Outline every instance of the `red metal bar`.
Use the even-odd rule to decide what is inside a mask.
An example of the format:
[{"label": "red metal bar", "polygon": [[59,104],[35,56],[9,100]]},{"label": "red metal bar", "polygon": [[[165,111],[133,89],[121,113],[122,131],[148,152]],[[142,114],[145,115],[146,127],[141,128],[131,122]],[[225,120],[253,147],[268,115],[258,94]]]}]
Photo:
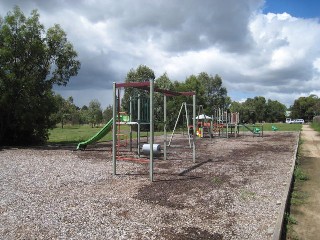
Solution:
[{"label": "red metal bar", "polygon": [[142,158],[138,158],[122,157],[117,157],[117,160],[130,161],[141,163],[149,163],[149,159]]},{"label": "red metal bar", "polygon": [[127,87],[136,87],[134,88],[148,87],[150,86],[150,82],[146,81],[147,82],[137,82],[121,83],[116,83],[116,88]]},{"label": "red metal bar", "polygon": [[[120,83],[116,83],[116,88],[120,88],[125,87],[123,88],[130,87],[143,89],[149,91],[150,84],[151,83],[147,81],[145,82],[138,82]],[[195,92],[179,92],[163,89],[156,87],[154,89],[155,92],[159,92],[164,94],[167,96],[191,96],[195,95]]]}]

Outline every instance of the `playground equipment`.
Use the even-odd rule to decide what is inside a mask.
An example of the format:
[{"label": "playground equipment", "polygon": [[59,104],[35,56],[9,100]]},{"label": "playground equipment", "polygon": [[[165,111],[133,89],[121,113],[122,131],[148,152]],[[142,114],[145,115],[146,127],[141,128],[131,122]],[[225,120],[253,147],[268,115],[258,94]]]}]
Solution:
[{"label": "playground equipment", "polygon": [[215,110],[214,110],[213,114],[211,117],[204,114],[198,115],[197,120],[197,132],[198,136],[202,138],[205,137],[210,137],[210,138],[215,136],[220,137],[224,137],[229,138],[227,137],[232,136],[237,137],[237,136],[239,132],[239,113],[237,112],[232,112],[224,111],[224,109],[219,108]]},{"label": "playground equipment", "polygon": [[87,146],[88,145],[93,143],[96,142],[102,138],[112,129],[113,119],[113,117],[103,128],[92,137],[89,139],[83,142],[80,142],[77,146],[77,150],[85,150]]},{"label": "playground equipment", "polygon": [[[210,117],[204,114],[203,114],[196,116],[197,124],[197,128],[196,132],[197,136],[198,136],[202,138],[206,136],[212,137],[212,117]],[[202,106],[199,107],[199,108],[200,109]]]},{"label": "playground equipment", "polygon": [[[113,83],[113,119],[117,119],[117,114],[119,117],[120,99],[120,89],[130,87],[144,90],[149,92],[149,123],[144,123],[149,125],[149,139],[148,143],[149,147],[149,158],[147,162],[149,163],[149,175],[150,181],[153,181],[154,169],[154,155],[158,153],[159,149],[159,145],[154,145],[154,92],[158,92],[163,94],[164,98],[164,143],[163,152],[164,158],[166,161],[167,151],[167,110],[166,108],[167,100],[166,100],[168,96],[193,96],[193,128],[195,131],[195,110],[196,96],[194,92],[176,92],[158,88],[154,84],[154,79],[150,79],[144,82]],[[117,160],[127,160],[119,155],[117,141],[118,137],[117,133],[118,133],[117,129],[123,124],[137,124],[138,134],[139,135],[141,123],[138,116],[138,120],[135,122],[131,122],[132,119],[130,118],[130,122],[121,122],[116,120],[112,122],[113,129],[112,160],[113,170],[113,174],[116,175],[117,173]],[[194,130],[192,141],[192,150],[193,160],[195,163],[195,132]],[[143,152],[148,153],[147,146],[146,145]],[[138,160],[139,162],[139,158],[132,158],[129,160]],[[140,150],[140,144],[138,144],[138,153]],[[129,115],[129,117],[132,113],[131,108]],[[138,114],[140,114],[139,108],[138,110]],[[117,93],[117,88],[118,90],[118,96]],[[140,105],[138,104],[138,109]]]},{"label": "playground equipment", "polygon": [[[161,148],[160,144],[153,144],[152,151],[153,151],[155,156],[160,155],[161,153]],[[146,155],[150,154],[151,146],[150,144],[143,144],[142,149],[142,153]]]},{"label": "playground equipment", "polygon": [[243,133],[245,128],[248,131],[246,132],[251,132],[253,135],[254,138],[256,136],[263,137],[263,125],[261,124],[255,125],[257,124],[250,125],[246,124],[242,124],[241,127],[243,127]]},{"label": "playground equipment", "polygon": [[181,106],[179,111],[178,116],[175,123],[174,128],[170,137],[170,139],[168,145],[167,145],[168,147],[172,145],[171,144],[173,137],[174,136],[177,125],[181,116],[182,111],[184,108],[185,112],[186,123],[187,131],[187,135],[189,142],[189,147],[192,148],[191,139],[192,134],[190,134],[190,129],[193,129],[193,126],[190,126],[189,121],[189,116],[187,107],[187,103],[185,102],[183,102]]}]

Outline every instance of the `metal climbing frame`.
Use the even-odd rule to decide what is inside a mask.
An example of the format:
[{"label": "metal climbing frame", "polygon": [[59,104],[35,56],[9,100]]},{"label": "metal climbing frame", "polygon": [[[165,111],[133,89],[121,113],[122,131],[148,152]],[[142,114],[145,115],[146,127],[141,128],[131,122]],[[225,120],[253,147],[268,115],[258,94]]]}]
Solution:
[{"label": "metal climbing frame", "polygon": [[[166,98],[169,96],[193,96],[193,142],[192,146],[193,152],[193,162],[195,162],[195,156],[196,158],[195,149],[195,136],[196,122],[195,115],[196,97],[195,92],[178,92],[157,88],[154,84],[154,79],[150,79],[144,82],[113,83],[113,119],[116,119],[117,113],[117,96],[116,89],[121,88],[132,87],[149,91],[150,103],[150,132],[149,143],[152,150],[154,142],[154,92],[158,92],[164,94],[164,157],[166,161],[167,148],[166,150],[167,140],[167,129],[166,131],[167,123],[167,109]],[[117,125],[116,121],[113,121],[113,140],[112,155],[113,175],[117,175]],[[154,181],[154,155],[153,151],[150,151],[149,160],[149,175],[150,181]]]}]

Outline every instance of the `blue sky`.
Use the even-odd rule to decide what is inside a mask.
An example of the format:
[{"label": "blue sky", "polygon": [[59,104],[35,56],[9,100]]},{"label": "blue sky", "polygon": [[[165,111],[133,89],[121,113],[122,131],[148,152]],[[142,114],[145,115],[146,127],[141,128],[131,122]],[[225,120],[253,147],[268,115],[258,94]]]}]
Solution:
[{"label": "blue sky", "polygon": [[76,1],[60,0],[41,1],[37,0],[0,0],[0,15],[4,16],[17,4],[28,17],[32,9],[38,9],[40,20],[47,29],[57,23],[64,29],[78,54],[81,66],[78,76],[72,78],[66,87],[56,87],[55,90],[65,98],[72,96],[76,105],[80,107],[95,99],[99,101],[103,108],[112,103],[112,82],[125,82],[126,73],[142,64],[152,68],[157,78],[166,73],[171,80],[184,81],[188,76],[205,72],[213,76],[216,74],[220,75],[231,99],[237,101],[243,101],[248,97],[262,96],[268,99],[280,101],[288,106],[292,105],[295,99],[312,94],[320,95],[320,17],[318,0],[202,0],[200,5],[198,0],[184,0],[182,5],[180,0],[159,0],[155,1],[145,0],[80,0]]},{"label": "blue sky", "polygon": [[263,12],[266,13],[270,12],[275,13],[281,13],[286,12],[295,17],[304,18],[319,18],[320,16],[320,1],[318,0],[267,0],[263,9]]}]

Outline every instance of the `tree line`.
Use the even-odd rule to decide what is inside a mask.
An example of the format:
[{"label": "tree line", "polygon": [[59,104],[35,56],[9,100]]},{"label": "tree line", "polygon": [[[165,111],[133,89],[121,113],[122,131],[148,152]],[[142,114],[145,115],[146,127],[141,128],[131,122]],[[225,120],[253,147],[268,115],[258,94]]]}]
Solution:
[{"label": "tree line", "polygon": [[[311,121],[313,117],[320,114],[320,100],[315,94],[308,97],[301,97],[295,100],[293,105],[288,108],[283,104],[276,100],[266,99],[262,96],[258,96],[253,98],[248,98],[243,102],[232,101],[227,94],[227,90],[223,85],[222,78],[218,75],[212,76],[207,73],[203,72],[197,75],[192,75],[186,78],[185,81],[172,81],[166,73],[155,79],[155,85],[160,88],[175,91],[195,91],[197,100],[197,110],[196,114],[206,114],[210,116],[218,109],[222,109],[229,112],[238,112],[240,117],[240,123],[285,122],[286,117],[295,118],[302,118],[306,121]],[[75,106],[70,99],[65,101],[65,105],[64,112],[59,112],[60,119],[64,119],[59,123],[67,122],[71,124],[91,124],[93,128],[96,125],[105,123],[112,118],[112,106],[110,105],[104,110],[101,109],[101,105],[98,100],[94,100],[89,103],[89,107],[85,106],[81,108]],[[192,97],[180,96],[176,97],[167,97],[167,104],[168,126],[172,128],[177,118],[179,109],[183,102],[192,105]],[[155,77],[153,70],[144,65],[140,65],[137,69],[131,69],[127,74],[125,82],[141,82]],[[126,88],[121,103],[121,111],[129,112],[129,97],[133,98],[139,96],[149,98],[148,92],[146,91],[133,88]],[[162,93],[155,93],[154,100],[155,110],[155,118],[158,130],[161,130],[163,126],[164,99]],[[189,118],[191,116],[193,108],[189,107]]]},{"label": "tree line", "polygon": [[[0,17],[0,145],[38,144],[43,143],[48,139],[48,130],[57,126],[63,127],[67,124],[89,124],[93,127],[106,122],[112,117],[112,105],[103,110],[98,100],[92,100],[88,106],[79,107],[74,104],[72,96],[66,99],[53,91],[53,85],[60,85],[66,86],[70,78],[77,75],[80,68],[80,62],[71,42],[68,41],[66,34],[59,25],[55,25],[46,31],[39,21],[40,16],[36,9],[32,11],[30,17],[25,16],[19,7],[14,7],[13,11],[8,13],[4,18]],[[258,96],[241,103],[232,101],[223,85],[223,79],[217,74],[213,76],[205,72],[189,76],[183,81],[171,80],[166,73],[155,79],[154,71],[145,65],[140,65],[135,69],[131,69],[127,74],[125,82],[147,81],[151,78],[155,80],[155,84],[160,88],[176,91],[196,91],[197,103],[197,113],[203,113],[210,115],[218,108],[234,112],[240,112],[240,123],[271,122],[285,121],[286,106],[277,101]],[[320,113],[320,99],[315,95],[298,98],[290,108],[292,118],[304,118],[307,122]],[[175,121],[180,107],[183,102],[192,103],[192,98],[184,96],[168,97],[167,106],[168,123],[171,128]],[[146,91],[126,87],[121,105],[123,111],[128,111],[130,96],[136,96],[149,97]],[[155,116],[158,128],[161,129],[163,125],[163,95],[155,92]]]},{"label": "tree line", "polygon": [[70,125],[89,124],[93,127],[96,127],[106,122],[112,118],[112,106],[110,105],[103,111],[100,103],[97,99],[91,100],[88,106],[85,105],[80,108],[73,103],[73,97],[69,97],[65,100],[60,94],[56,94],[54,98],[55,98],[55,103],[57,107],[57,111],[51,115],[53,120],[56,124],[56,127],[64,128],[65,124]]}]

